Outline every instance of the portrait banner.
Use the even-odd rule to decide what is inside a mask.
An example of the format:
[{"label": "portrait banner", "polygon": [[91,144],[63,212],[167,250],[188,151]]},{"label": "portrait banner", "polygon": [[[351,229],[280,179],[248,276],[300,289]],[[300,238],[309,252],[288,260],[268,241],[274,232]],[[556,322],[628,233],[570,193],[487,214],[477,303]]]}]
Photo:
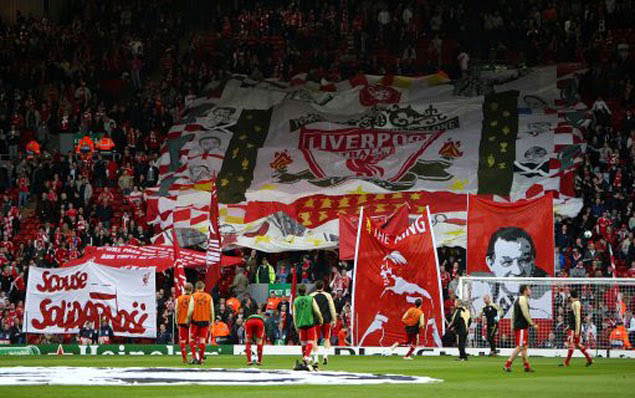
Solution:
[{"label": "portrait banner", "polygon": [[116,336],[156,338],[156,295],[154,270],[145,268],[137,269],[124,269],[98,265],[92,262],[87,262],[78,266],[53,269],[30,267],[28,279],[23,331],[27,333],[78,333],[87,321],[93,327],[97,327],[105,320],[110,324]]},{"label": "portrait banner", "polygon": [[425,208],[423,213],[403,231],[391,237],[368,217],[363,215],[359,239],[357,267],[355,274],[353,304],[354,338],[357,346],[389,346],[395,343],[404,343],[406,339],[405,326],[401,320],[403,315],[418,299],[422,299],[422,308],[425,318],[424,328],[420,332],[420,344],[431,347],[440,347],[444,329],[442,292],[440,283],[438,262],[430,220],[429,209]]},{"label": "portrait banner", "polygon": [[498,277],[531,277],[554,276],[554,246],[553,201],[551,193],[537,199],[510,203],[499,203],[473,195],[469,195],[467,231],[468,235],[467,270],[468,274],[486,272]]},{"label": "portrait banner", "polygon": [[[553,199],[551,193],[537,199],[510,203],[498,203],[472,195],[469,195],[467,237],[467,274],[475,276],[491,276],[500,278],[515,277],[545,277],[554,275],[554,246]],[[519,284],[514,282],[498,284],[483,282],[475,282],[471,287],[472,309],[479,312],[482,307],[484,295],[490,295],[493,301],[503,309],[504,317],[509,318],[514,300],[518,296]],[[551,292],[547,287],[537,287],[532,294],[530,313],[533,318],[546,319],[552,317]]]}]

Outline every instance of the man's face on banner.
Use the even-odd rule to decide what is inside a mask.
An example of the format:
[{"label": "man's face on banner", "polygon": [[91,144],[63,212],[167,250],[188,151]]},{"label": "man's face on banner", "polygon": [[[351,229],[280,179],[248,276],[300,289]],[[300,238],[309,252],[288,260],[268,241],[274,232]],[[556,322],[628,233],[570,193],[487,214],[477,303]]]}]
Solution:
[{"label": "man's face on banner", "polygon": [[498,238],[494,246],[494,254],[486,259],[487,264],[493,274],[498,277],[528,277],[532,275],[535,265],[535,259],[532,254],[531,245],[527,239],[521,237],[517,239],[508,241],[501,238]]},{"label": "man's face on banner", "polygon": [[210,153],[211,151],[216,149],[220,147],[220,140],[216,137],[211,136],[213,137],[206,137],[199,140],[199,143],[204,153]]},{"label": "man's face on banner", "polygon": [[206,165],[194,165],[189,167],[189,172],[190,170],[191,179],[195,182],[211,179],[212,175]]}]

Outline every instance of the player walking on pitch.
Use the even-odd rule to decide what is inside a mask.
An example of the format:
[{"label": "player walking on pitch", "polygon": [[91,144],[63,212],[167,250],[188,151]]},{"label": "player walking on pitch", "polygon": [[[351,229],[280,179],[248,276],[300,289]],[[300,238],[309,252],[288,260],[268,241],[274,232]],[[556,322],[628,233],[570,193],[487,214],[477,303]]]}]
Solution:
[{"label": "player walking on pitch", "polygon": [[520,295],[515,301],[513,305],[512,323],[515,334],[516,347],[515,348],[506,362],[503,368],[504,372],[511,372],[511,365],[520,352],[522,358],[525,372],[531,372],[535,371],[530,366],[528,359],[527,351],[529,340],[529,326],[534,327],[536,330],[539,326],[531,320],[529,309],[529,298],[531,295],[531,288],[526,285],[521,285],[519,291]]},{"label": "player walking on pitch", "polygon": [[187,363],[187,348],[189,344],[189,325],[187,322],[187,318],[189,306],[193,289],[193,285],[189,282],[185,284],[185,293],[178,297],[176,306],[175,307],[175,317],[178,327],[179,346],[181,351],[183,363]]},{"label": "player walking on pitch", "polygon": [[[415,306],[408,309],[404,314],[401,320],[405,324],[406,340],[403,344],[411,347],[404,357],[405,360],[411,360],[413,359],[412,355],[419,343],[419,337],[420,329],[425,328],[426,325],[425,320],[425,315],[421,309],[423,301],[420,297],[415,300]],[[395,342],[384,355],[389,355],[399,344],[399,342]]]},{"label": "player walking on pitch", "polygon": [[482,320],[482,326],[486,328],[486,337],[490,347],[490,356],[496,356],[496,344],[495,340],[498,329],[498,320],[503,316],[503,310],[499,306],[492,302],[491,298],[488,294],[483,297],[485,304],[480,313],[479,316]]},{"label": "player walking on pitch", "polygon": [[[203,364],[203,360],[210,323],[214,319],[214,309],[212,299],[210,295],[204,291],[206,284],[202,281],[198,281],[195,286],[197,291],[193,294],[189,304],[186,322],[190,325],[190,347],[192,354],[192,364]],[[197,356],[197,344],[199,351]]]},{"label": "player walking on pitch", "polygon": [[570,293],[569,300],[570,308],[567,314],[567,334],[568,352],[567,357],[563,363],[558,366],[568,367],[575,348],[578,348],[586,358],[586,367],[591,366],[593,362],[584,345],[580,344],[581,326],[581,304],[578,298],[578,294],[576,290],[571,290]]},{"label": "player walking on pitch", "polygon": [[263,347],[265,339],[265,321],[263,315],[266,309],[266,304],[262,304],[257,310],[257,313],[248,317],[245,323],[245,334],[246,336],[245,341],[246,347],[247,365],[250,366],[253,364],[251,346],[252,342],[257,343],[257,354],[258,358],[256,364],[258,366],[262,365]]},{"label": "player walking on pitch", "polygon": [[313,347],[313,341],[315,338],[315,324],[322,325],[323,319],[318,305],[314,298],[306,295],[306,286],[300,285],[297,290],[298,296],[293,303],[293,317],[294,325],[298,333],[302,347],[303,353],[303,363],[311,372],[314,368],[311,364],[310,359]]},{"label": "player walking on pitch", "polygon": [[335,325],[335,322],[337,318],[335,307],[331,294],[324,291],[324,282],[320,280],[316,282],[316,288],[317,290],[310,295],[318,305],[320,312],[323,317],[323,324],[315,326],[315,337],[316,339],[314,347],[316,361],[319,363],[317,340],[321,336],[324,340],[324,345],[323,364],[327,366],[328,360],[328,351],[331,345],[330,341],[332,329]]}]

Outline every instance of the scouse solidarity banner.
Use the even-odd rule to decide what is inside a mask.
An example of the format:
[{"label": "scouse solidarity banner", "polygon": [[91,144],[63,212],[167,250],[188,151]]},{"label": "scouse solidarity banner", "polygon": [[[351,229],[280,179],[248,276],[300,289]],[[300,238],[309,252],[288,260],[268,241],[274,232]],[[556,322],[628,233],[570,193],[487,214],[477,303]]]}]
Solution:
[{"label": "scouse solidarity banner", "polygon": [[441,337],[444,333],[443,304],[442,294],[438,270],[439,269],[428,208],[413,223],[393,237],[389,237],[385,232],[368,217],[363,218],[359,240],[357,268],[355,273],[353,307],[354,337],[358,346],[389,346],[396,342],[403,343],[406,336],[402,316],[420,298],[423,302],[422,308],[426,322],[421,334],[420,344],[431,347],[441,347]]},{"label": "scouse solidarity banner", "polygon": [[78,333],[87,321],[94,327],[105,321],[109,322],[116,336],[141,337],[156,338],[156,295],[154,270],[142,269],[122,269],[98,265],[90,261],[79,266],[56,269],[30,267],[26,300],[23,331],[27,333]]}]

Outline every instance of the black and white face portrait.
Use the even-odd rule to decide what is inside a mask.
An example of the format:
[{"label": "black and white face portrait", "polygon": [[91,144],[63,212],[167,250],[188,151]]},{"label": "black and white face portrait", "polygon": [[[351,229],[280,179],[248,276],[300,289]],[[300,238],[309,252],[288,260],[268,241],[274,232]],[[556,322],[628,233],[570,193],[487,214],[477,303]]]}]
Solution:
[{"label": "black and white face portrait", "polygon": [[215,136],[206,136],[199,139],[199,146],[200,146],[203,153],[210,153],[214,151],[219,149],[221,145],[221,139]]}]

